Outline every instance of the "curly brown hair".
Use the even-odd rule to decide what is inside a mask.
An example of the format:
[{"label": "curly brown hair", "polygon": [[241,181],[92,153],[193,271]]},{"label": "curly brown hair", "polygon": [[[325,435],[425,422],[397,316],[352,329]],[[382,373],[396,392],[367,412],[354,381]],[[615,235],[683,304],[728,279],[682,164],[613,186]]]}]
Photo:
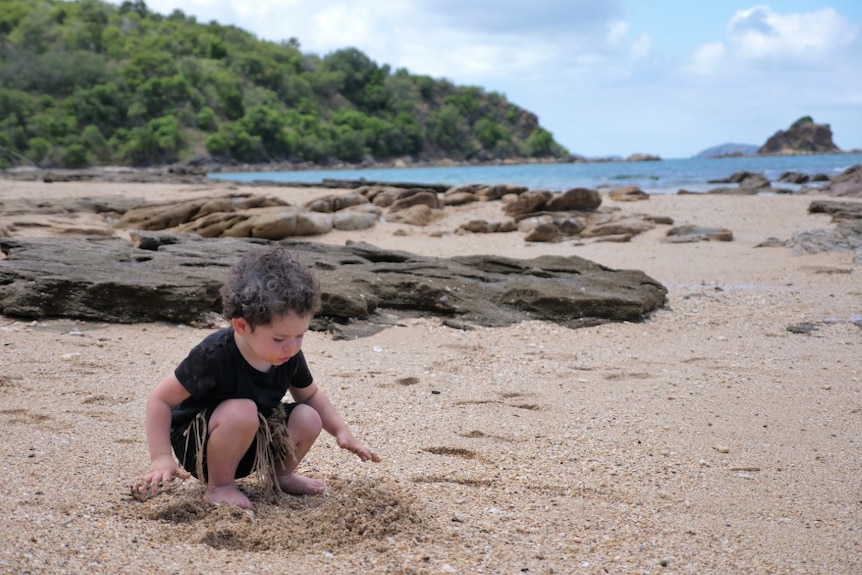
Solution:
[{"label": "curly brown hair", "polygon": [[252,328],[269,324],[276,318],[293,312],[300,316],[312,315],[320,309],[320,290],[319,283],[311,270],[300,263],[279,244],[265,247],[252,248],[234,265],[228,278],[220,290],[224,317],[229,320],[236,318],[244,318]]}]

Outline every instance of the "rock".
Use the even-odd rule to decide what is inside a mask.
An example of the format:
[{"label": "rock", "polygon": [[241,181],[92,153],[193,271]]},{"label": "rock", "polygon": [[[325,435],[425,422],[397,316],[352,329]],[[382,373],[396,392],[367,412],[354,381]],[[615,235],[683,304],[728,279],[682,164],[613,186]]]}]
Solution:
[{"label": "rock", "polygon": [[862,164],[857,164],[847,169],[839,175],[832,178],[829,184],[824,191],[828,194],[834,196],[851,197],[862,198]]},{"label": "rock", "polygon": [[638,201],[649,200],[649,195],[636,186],[627,186],[629,187],[616,188],[609,191],[608,196],[611,200],[618,201]]},{"label": "rock", "polygon": [[786,247],[786,241],[778,238],[773,237],[769,237],[764,241],[760,243],[755,245],[756,248],[763,247]]},{"label": "rock", "polygon": [[831,129],[828,124],[816,124],[811,117],[806,116],[799,119],[786,131],[780,130],[770,137],[764,145],[758,150],[757,154],[777,154],[814,153],[833,153],[841,151],[833,142]]},{"label": "rock", "polygon": [[536,190],[534,191],[527,191],[519,195],[512,201],[504,205],[503,211],[506,215],[514,217],[530,214],[541,211],[553,195],[552,192],[545,190]]},{"label": "rock", "polygon": [[332,220],[333,228],[342,231],[355,231],[369,229],[375,226],[379,218],[378,214],[371,212],[366,212],[347,210],[335,213]]},{"label": "rock", "polygon": [[733,237],[732,231],[721,228],[714,228],[690,225],[685,225],[672,228],[667,232],[666,241],[673,243],[679,243],[697,241],[732,241]]},{"label": "rock", "polygon": [[811,322],[799,322],[801,323],[793,324],[786,327],[787,331],[793,333],[809,335],[818,330],[819,326],[815,323]]},{"label": "rock", "polygon": [[712,179],[708,180],[707,183],[714,184],[712,183],[725,184],[733,183],[738,184],[750,177],[757,176],[761,175],[753,172],[746,171],[734,172],[731,176],[726,178]]},{"label": "rock", "polygon": [[525,241],[530,242],[556,242],[562,240],[564,236],[563,232],[551,216],[541,216],[539,217],[522,219],[518,223],[519,230],[523,232]]},{"label": "rock", "polygon": [[620,235],[631,237],[655,228],[655,223],[647,220],[634,217],[625,217],[621,218],[613,218],[610,220],[588,225],[585,230],[581,233],[581,237],[590,237]]},{"label": "rock", "polygon": [[451,188],[445,192],[444,196],[458,196],[466,194],[473,195],[478,201],[491,201],[498,200],[507,195],[520,195],[529,189],[524,186],[508,184],[491,185],[485,184],[471,184]]},{"label": "rock", "polygon": [[357,193],[362,195],[379,207],[386,208],[396,201],[403,192],[401,188],[382,186],[365,186],[357,189]]},{"label": "rock", "polygon": [[478,219],[473,220],[461,225],[456,231],[456,233],[505,233],[517,230],[517,225],[513,220],[497,221],[490,221]]},{"label": "rock", "polygon": [[858,202],[849,202],[822,200],[816,200],[811,202],[808,209],[808,213],[824,213],[831,214],[833,223],[846,220],[862,219],[862,203]]},{"label": "rock", "polygon": [[545,209],[549,211],[590,210],[595,210],[600,206],[602,201],[600,193],[596,190],[585,188],[572,188],[560,194],[554,194],[547,202]]},{"label": "rock", "polygon": [[163,230],[191,222],[196,218],[210,216],[217,214],[227,214],[244,210],[282,206],[289,206],[289,204],[277,198],[268,198],[264,196],[248,194],[241,194],[221,197],[209,198],[201,198],[176,202],[147,203],[127,210],[115,223],[115,227],[123,229],[152,230]]},{"label": "rock", "polygon": [[833,251],[855,252],[854,262],[858,264],[862,263],[862,219],[854,219],[840,222],[833,228],[824,228],[794,233],[785,245],[792,248],[794,255],[811,254]]},{"label": "rock", "polygon": [[351,193],[349,194],[329,196],[308,202],[305,207],[312,211],[327,213],[334,213],[348,208],[371,203],[368,198],[358,193]]},{"label": "rock", "polygon": [[76,198],[58,198],[50,201],[38,200],[27,198],[16,198],[3,201],[0,205],[0,211],[5,219],[23,215],[56,215],[74,213],[112,214],[121,215],[145,202],[144,198],[116,195],[108,196],[88,196]]},{"label": "rock", "polygon": [[661,157],[657,155],[641,153],[635,153],[627,157],[625,161],[630,162],[653,161],[660,161]]},{"label": "rock", "polygon": [[646,220],[660,225],[673,225],[674,221],[672,217],[668,216],[643,215],[642,217]]},{"label": "rock", "polygon": [[413,206],[389,213],[386,216],[387,221],[394,222],[423,227],[428,225],[443,215],[442,211],[430,208],[427,204],[418,204]]},{"label": "rock", "polygon": [[555,242],[581,233],[588,226],[582,218],[563,213],[546,212],[519,218],[517,222],[518,229],[525,234],[525,240],[529,242]]},{"label": "rock", "polygon": [[315,212],[294,206],[281,206],[244,210],[226,213],[222,212],[211,214],[171,228],[176,233],[193,233],[210,238],[222,237],[257,238],[276,240],[298,236],[321,235],[333,230],[333,215]]},{"label": "rock", "polygon": [[443,201],[439,198],[437,193],[432,191],[419,189],[415,190],[409,190],[389,206],[389,213],[408,209],[418,205],[423,205],[436,210],[442,209],[445,205]]},{"label": "rock", "polygon": [[762,175],[748,172],[742,172],[731,177],[731,183],[739,183],[738,187],[735,188],[725,187],[713,189],[707,193],[714,194],[729,194],[752,195],[760,193],[773,191],[769,180]]},{"label": "rock", "polygon": [[499,184],[497,185],[483,185],[477,192],[477,196],[483,201],[492,201],[500,199],[507,195],[513,195],[518,196],[529,190],[525,186],[510,184]]},{"label": "rock", "polygon": [[458,191],[451,193],[448,192],[443,195],[443,200],[446,206],[460,206],[479,201],[479,199],[474,192],[463,191]]},{"label": "rock", "polygon": [[812,178],[808,175],[803,173],[791,171],[788,171],[781,174],[777,181],[781,182],[795,184],[799,185],[808,183]]},{"label": "rock", "polygon": [[[614,321],[638,321],[665,303],[667,289],[639,270],[613,270],[578,257],[542,256],[528,260],[480,255],[442,259],[380,249],[368,244],[350,242],[344,246],[287,241],[279,242],[316,271],[321,283],[323,306],[316,324],[321,330],[332,324],[348,324],[359,320],[373,322],[382,312],[402,316],[436,316],[474,325],[503,326],[529,319],[550,321],[574,328]],[[30,318],[61,317],[126,323],[157,321],[189,323],[218,310],[219,289],[228,269],[242,253],[261,240],[232,238],[216,239],[141,232],[138,244],[152,249],[141,249],[121,238],[78,238],[0,239],[0,249],[7,256],[0,260],[0,314]]]}]

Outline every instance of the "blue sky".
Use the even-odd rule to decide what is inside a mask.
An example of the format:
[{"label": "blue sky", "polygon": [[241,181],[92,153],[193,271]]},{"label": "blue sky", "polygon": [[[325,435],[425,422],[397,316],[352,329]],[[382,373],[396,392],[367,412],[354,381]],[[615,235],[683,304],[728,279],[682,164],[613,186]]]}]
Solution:
[{"label": "blue sky", "polygon": [[376,62],[504,94],[509,101],[537,114],[541,124],[572,152],[590,157],[650,153],[667,158],[689,157],[710,146],[731,142],[761,145],[777,131],[806,115],[831,126],[835,143],[844,150],[862,148],[862,3],[858,0],[778,0],[763,2],[668,0],[252,0],[146,0],[149,9],[166,15],[178,8],[201,21],[236,25],[266,40],[298,39],[303,51],[324,55],[341,47],[356,46]]}]

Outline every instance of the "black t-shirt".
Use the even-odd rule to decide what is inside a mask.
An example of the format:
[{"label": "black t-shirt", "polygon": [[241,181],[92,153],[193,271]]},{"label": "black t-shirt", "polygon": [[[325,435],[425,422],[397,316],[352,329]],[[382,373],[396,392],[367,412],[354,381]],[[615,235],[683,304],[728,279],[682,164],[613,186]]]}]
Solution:
[{"label": "black t-shirt", "polygon": [[214,407],[227,399],[246,398],[254,400],[264,417],[268,417],[272,410],[281,402],[290,387],[303,388],[311,385],[313,379],[302,352],[298,353],[285,363],[271,368],[268,372],[260,372],[247,362],[236,345],[233,328],[225,328],[208,336],[190,351],[188,355],[175,370],[175,376],[191,396],[172,409],[172,434],[182,432],[187,424],[203,409]]}]

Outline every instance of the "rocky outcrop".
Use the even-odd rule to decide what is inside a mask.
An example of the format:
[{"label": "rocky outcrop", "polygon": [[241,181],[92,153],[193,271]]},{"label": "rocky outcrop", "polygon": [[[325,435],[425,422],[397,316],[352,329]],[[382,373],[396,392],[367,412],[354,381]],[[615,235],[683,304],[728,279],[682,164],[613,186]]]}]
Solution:
[{"label": "rocky outcrop", "polygon": [[840,152],[839,148],[833,143],[831,127],[827,124],[816,124],[811,117],[806,116],[796,121],[787,131],[779,130],[758,150],[757,154],[787,154],[810,153],[831,153]]},{"label": "rocky outcrop", "polygon": [[[323,305],[315,328],[329,330],[344,337],[369,332],[368,326],[390,325],[405,316],[436,316],[453,325],[503,326],[529,319],[552,321],[572,328],[614,321],[638,321],[665,303],[667,289],[641,271],[611,269],[577,257],[542,256],[528,260],[481,255],[445,259],[419,256],[407,252],[383,250],[364,243],[349,243],[345,246],[286,241],[282,243],[316,271],[321,283]],[[195,235],[140,232],[134,243],[118,238],[52,238],[22,239],[0,238],[0,248],[6,257],[0,260],[0,314],[31,318],[64,317],[113,322],[194,322],[219,310],[219,289],[230,265],[250,246],[263,240],[230,238],[206,239]]]},{"label": "rocky outcrop", "polygon": [[[602,195],[595,189],[574,188],[561,192],[529,190],[525,187],[508,185],[477,185],[452,188],[443,193],[430,188],[402,188],[387,186],[364,186],[352,193],[319,198],[304,206],[292,206],[280,200],[245,194],[206,199],[181,200],[177,202],[142,205],[128,210],[113,224],[118,228],[153,231],[164,230],[179,233],[192,232],[207,237],[247,237],[277,240],[294,237],[325,234],[333,229],[356,230],[373,227],[379,219],[417,226],[425,226],[445,216],[445,209],[475,202],[499,201],[504,214],[513,219],[495,224],[471,222],[456,229],[458,233],[502,233],[520,230],[528,242],[550,242],[578,236],[585,238],[625,235],[626,239],[655,227],[655,220],[619,216],[614,210],[602,210]],[[650,197],[637,188],[624,188],[614,197],[616,201],[644,200]]]}]

